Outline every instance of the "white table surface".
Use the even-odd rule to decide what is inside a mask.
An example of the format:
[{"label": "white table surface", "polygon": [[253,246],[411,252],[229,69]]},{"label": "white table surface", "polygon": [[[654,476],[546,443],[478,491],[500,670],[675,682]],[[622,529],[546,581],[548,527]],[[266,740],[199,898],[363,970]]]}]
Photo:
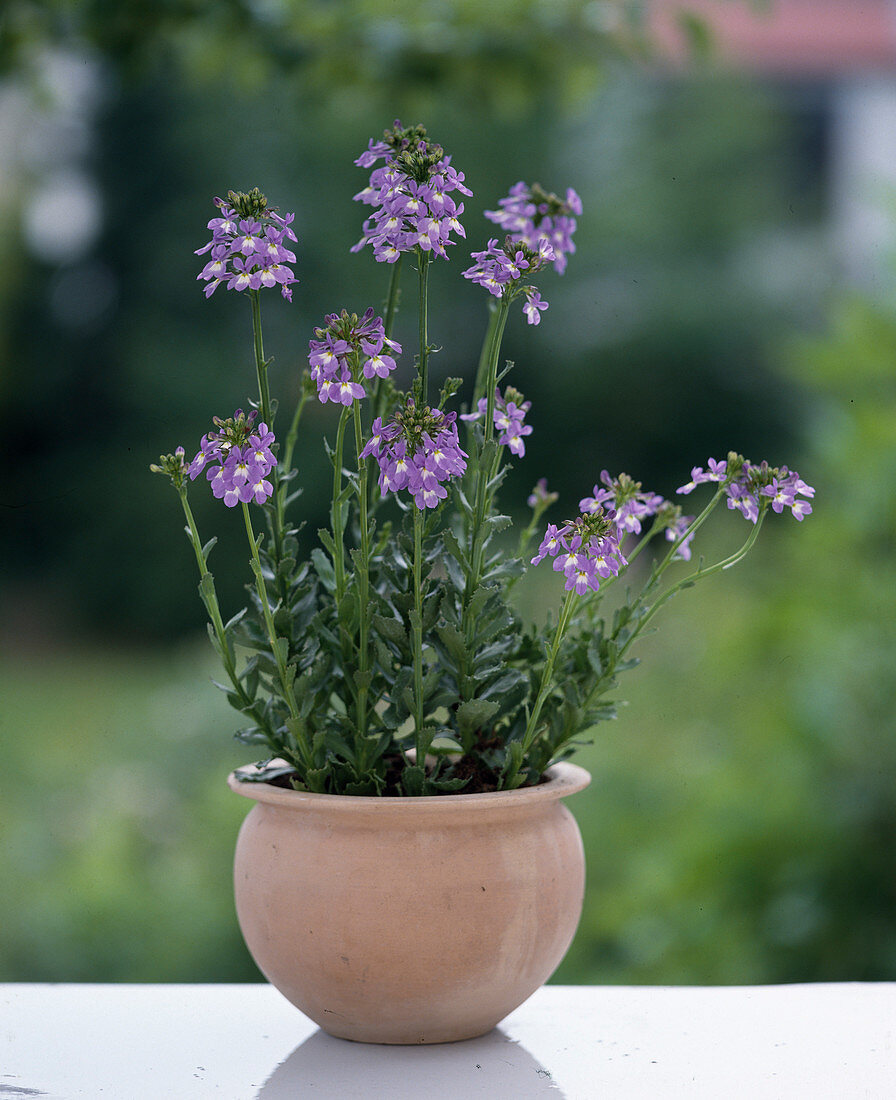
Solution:
[{"label": "white table surface", "polygon": [[896,983],[739,987],[544,987],[486,1037],[456,1044],[416,1047],[374,1046],[330,1038],[267,985],[98,985],[0,984],[0,1099],[39,1097],[49,1100],[156,1100],[326,1098],[336,1100],[434,1100],[564,1098],[568,1100],[698,1098],[717,1100],[896,1098]]}]

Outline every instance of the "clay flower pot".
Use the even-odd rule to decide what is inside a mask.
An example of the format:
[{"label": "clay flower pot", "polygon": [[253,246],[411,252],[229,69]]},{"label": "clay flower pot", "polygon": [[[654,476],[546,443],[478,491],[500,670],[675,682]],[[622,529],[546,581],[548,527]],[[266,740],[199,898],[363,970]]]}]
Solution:
[{"label": "clay flower pot", "polygon": [[234,792],[256,801],[240,829],[235,858],[236,909],[244,939],[260,970],[293,1004],[331,1035],[364,1042],[400,1044],[449,1042],[483,1035],[525,1000],[550,977],[570,945],[581,914],[584,889],[584,855],[578,826],[561,799],[588,786],[590,774],[573,764],[555,764],[539,786],[503,792],[425,797],[350,797],[296,792],[267,783],[241,782],[236,771],[227,780]]}]

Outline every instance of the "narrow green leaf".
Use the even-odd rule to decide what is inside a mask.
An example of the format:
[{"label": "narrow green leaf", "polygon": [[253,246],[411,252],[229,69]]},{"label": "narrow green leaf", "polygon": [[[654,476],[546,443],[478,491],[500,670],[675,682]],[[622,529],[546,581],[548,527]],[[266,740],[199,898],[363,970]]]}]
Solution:
[{"label": "narrow green leaf", "polygon": [[333,558],[337,554],[335,542],[331,532],[326,528],[320,528],[318,531],[318,536],[321,542]]},{"label": "narrow green leaf", "polygon": [[335,575],[331,561],[320,547],[316,547],[311,550],[310,555],[318,575],[325,588],[329,591],[335,590]]}]

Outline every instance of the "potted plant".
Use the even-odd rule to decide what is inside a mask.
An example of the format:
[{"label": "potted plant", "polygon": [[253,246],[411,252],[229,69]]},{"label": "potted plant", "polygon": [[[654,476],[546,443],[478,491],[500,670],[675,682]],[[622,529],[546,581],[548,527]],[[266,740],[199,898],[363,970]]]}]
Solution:
[{"label": "potted plant", "polygon": [[[383,313],[335,311],[313,332],[297,405],[285,420],[270,392],[259,309],[264,290],[277,288],[290,301],[295,280],[292,215],[281,216],[258,190],[219,198],[200,278],[208,297],[222,285],[250,300],[258,392],[249,409],[216,419],[191,458],[181,446],[151,468],[169,477],[182,503],[228,700],[246,721],[236,737],[259,748],[264,760],[230,775],[231,788],[256,802],[239,835],[235,871],[237,909],[246,942],[263,973],[309,1016],[334,1035],[375,1042],[440,1042],[486,1032],[549,978],[571,942],[582,906],[584,871],[581,838],[562,798],[587,786],[589,776],[567,760],[588,729],[615,714],[606,694],[635,662],[632,645],[674,594],[746,557],[770,512],[806,516],[814,491],[792,471],[749,462],[736,453],[693,469],[681,495],[706,482],[713,494],[695,517],[623,474],[603,473],[570,520],[542,525],[557,497],[540,480],[529,498],[531,520],[515,541],[497,498],[510,461],[524,457],[531,405],[507,380],[512,364],[501,364],[502,335],[514,302],[533,326],[547,307],[538,288],[549,268],[564,271],[582,204],[572,189],[562,197],[521,182],[486,216],[501,229],[462,274],[488,292],[489,316],[481,356],[471,379],[449,378],[436,393],[429,376],[428,273],[461,236],[465,178],[423,128],[396,124],[356,160],[371,176],[356,199],[372,207],[355,250],[369,249],[391,276]],[[244,519],[252,575],[248,606],[225,622],[208,563],[212,546],[200,537],[187,494],[197,479]],[[304,406],[312,399],[334,406],[330,524],[312,536],[295,525],[301,473],[292,464]],[[695,535],[723,502],[748,520],[746,541],[733,554],[711,564],[688,565]],[[395,383],[401,348],[392,335],[405,256],[416,268],[419,343],[409,386]],[[548,625],[523,623],[510,597],[525,569],[545,563],[557,574],[558,613]],[[610,589],[617,593],[612,615],[601,610]]]}]

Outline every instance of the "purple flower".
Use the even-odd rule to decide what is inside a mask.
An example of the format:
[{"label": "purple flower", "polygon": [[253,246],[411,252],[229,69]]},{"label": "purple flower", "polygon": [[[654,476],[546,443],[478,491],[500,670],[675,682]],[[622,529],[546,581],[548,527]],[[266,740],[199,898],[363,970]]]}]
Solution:
[{"label": "purple flower", "polygon": [[598,484],[594,486],[592,497],[583,498],[578,504],[582,512],[592,512],[609,503],[615,513],[617,527],[620,539],[626,533],[640,534],[642,527],[641,521],[651,518],[657,514],[665,502],[661,496],[655,493],[642,491],[641,483],[634,481],[624,472],[615,479],[611,478],[607,470],[602,470],[600,477],[603,488]]},{"label": "purple flower", "polygon": [[536,483],[531,494],[527,499],[528,506],[534,510],[543,511],[558,499],[559,494],[552,491],[548,491],[546,478],[540,478]]},{"label": "purple flower", "polygon": [[614,513],[598,507],[559,527],[549,523],[538,551],[531,561],[535,566],[547,557],[554,558],[553,569],[564,574],[566,590],[584,594],[587,590],[598,591],[601,581],[617,575],[627,562],[620,548]]},{"label": "purple flower", "polygon": [[811,505],[800,497],[813,498],[816,490],[801,479],[798,474],[785,466],[774,468],[764,461],[757,465],[732,452],[725,461],[709,459],[707,472],[700,467],[693,468],[690,481],[677,490],[683,494],[690,493],[700,483],[710,481],[723,483],[728,508],[739,511],[752,523],[757,523],[762,507],[770,505],[773,511],[780,514],[786,506],[799,522],[812,511]]},{"label": "purple flower", "polygon": [[523,311],[529,324],[536,325],[540,323],[540,312],[548,309],[548,303],[541,299],[540,295],[537,289],[533,287],[525,287],[526,302],[523,307]]},{"label": "purple flower", "polygon": [[[498,443],[507,446],[512,453],[518,457],[523,457],[525,453],[524,437],[532,434],[532,427],[523,423],[525,416],[531,407],[531,402],[523,401],[522,394],[508,386],[503,396],[496,387],[493,414],[494,427],[499,432]],[[474,421],[487,414],[488,402],[486,398],[480,398],[477,404],[477,412],[462,415],[460,419],[467,421]]]},{"label": "purple flower", "polygon": [[698,484],[709,482],[723,482],[727,475],[727,460],[718,461],[710,457],[708,461],[708,468],[705,472],[702,467],[693,467],[691,471],[691,480],[676,490],[680,494],[688,494],[694,490]]},{"label": "purple flower", "polygon": [[544,191],[538,184],[528,185],[521,181],[511,187],[509,195],[499,201],[500,211],[485,211],[485,216],[506,232],[513,241],[521,242],[536,251],[543,240],[550,245],[555,269],[560,275],[565,271],[568,255],[576,251],[572,238],[577,224],[573,215],[580,215],[582,211],[581,200],[574,190],[567,189],[565,200]]},{"label": "purple flower", "polygon": [[500,247],[496,238],[490,239],[485,250],[470,254],[476,263],[462,273],[464,277],[488,290],[493,296],[510,301],[521,293],[525,295],[524,312],[530,324],[539,324],[540,312],[548,308],[548,303],[542,300],[536,287],[521,282],[524,272],[528,276],[538,271],[555,258],[552,248],[546,238],[542,238],[534,249],[524,243],[520,244],[507,237]]},{"label": "purple flower", "polygon": [[204,470],[215,497],[222,500],[228,508],[254,500],[261,505],[273,495],[273,487],[267,476],[277,461],[271,449],[275,442],[274,435],[263,422],[254,428],[258,410],[253,410],[247,415],[238,409],[232,418],[225,420],[214,417],[215,430],[202,437],[199,450],[186,471],[192,481]]},{"label": "purple flower", "polygon": [[694,516],[681,515],[680,510],[675,509],[676,515],[665,529],[665,537],[667,541],[674,543],[682,539],[672,558],[679,560],[687,561],[691,560],[691,545],[694,536],[694,532],[687,534],[688,529],[693,522]]},{"label": "purple flower", "polygon": [[309,354],[310,376],[317,386],[319,399],[323,404],[328,401],[349,406],[353,401],[366,397],[366,391],[360,379],[384,378],[396,369],[396,362],[391,352],[400,353],[401,345],[385,336],[383,320],[375,315],[371,306],[361,318],[344,310],[339,314],[331,314],[326,317],[326,326],[315,329],[315,338],[309,341]]},{"label": "purple flower", "polygon": [[196,279],[206,282],[205,295],[209,298],[221,283],[236,291],[255,290],[265,287],[280,286],[282,296],[291,302],[292,294],[291,286],[297,281],[289,264],[295,263],[296,257],[285,242],[297,240],[291,228],[294,213],[281,217],[274,209],[268,207],[266,198],[256,188],[248,194],[229,192],[226,200],[218,198],[214,200],[223,215],[208,222],[208,227],[212,232],[212,240],[196,251],[197,256],[210,252],[210,259]]},{"label": "purple flower", "polygon": [[385,133],[382,141],[370,141],[368,148],[355,162],[359,167],[370,168],[382,159],[386,162],[372,171],[367,187],[354,196],[355,200],[374,207],[374,213],[364,222],[362,238],[351,250],[358,251],[370,243],[377,261],[395,263],[402,253],[418,249],[447,259],[446,246],[453,244],[451,233],[466,236],[459,219],[465,207],[453,197],[455,192],[468,196],[472,193],[464,184],[464,176],[451,167],[450,159],[440,147],[428,140],[424,126],[403,128],[397,119],[392,130]]},{"label": "purple flower", "polygon": [[371,427],[371,435],[361,452],[360,458],[374,457],[380,469],[379,484],[382,495],[407,489],[419,509],[434,508],[447,496],[446,482],[465,473],[467,455],[460,447],[456,424],[456,414],[424,407],[419,410],[411,398],[405,407],[396,411],[391,420],[384,425],[381,418],[376,418]]},{"label": "purple flower", "polygon": [[[605,469],[600,476],[600,482],[593,487],[593,496],[580,499],[579,506],[583,513],[590,513],[601,510],[606,506],[612,510],[615,518],[618,543],[622,544],[628,535],[641,535],[643,522],[652,520],[649,536],[665,529],[665,538],[674,543],[684,536],[694,517],[683,516],[680,507],[671,503],[658,494],[643,491],[641,484],[623,472],[613,479]],[[690,546],[692,535],[684,539],[677,548],[674,557],[683,560],[689,560],[691,555]]]}]

